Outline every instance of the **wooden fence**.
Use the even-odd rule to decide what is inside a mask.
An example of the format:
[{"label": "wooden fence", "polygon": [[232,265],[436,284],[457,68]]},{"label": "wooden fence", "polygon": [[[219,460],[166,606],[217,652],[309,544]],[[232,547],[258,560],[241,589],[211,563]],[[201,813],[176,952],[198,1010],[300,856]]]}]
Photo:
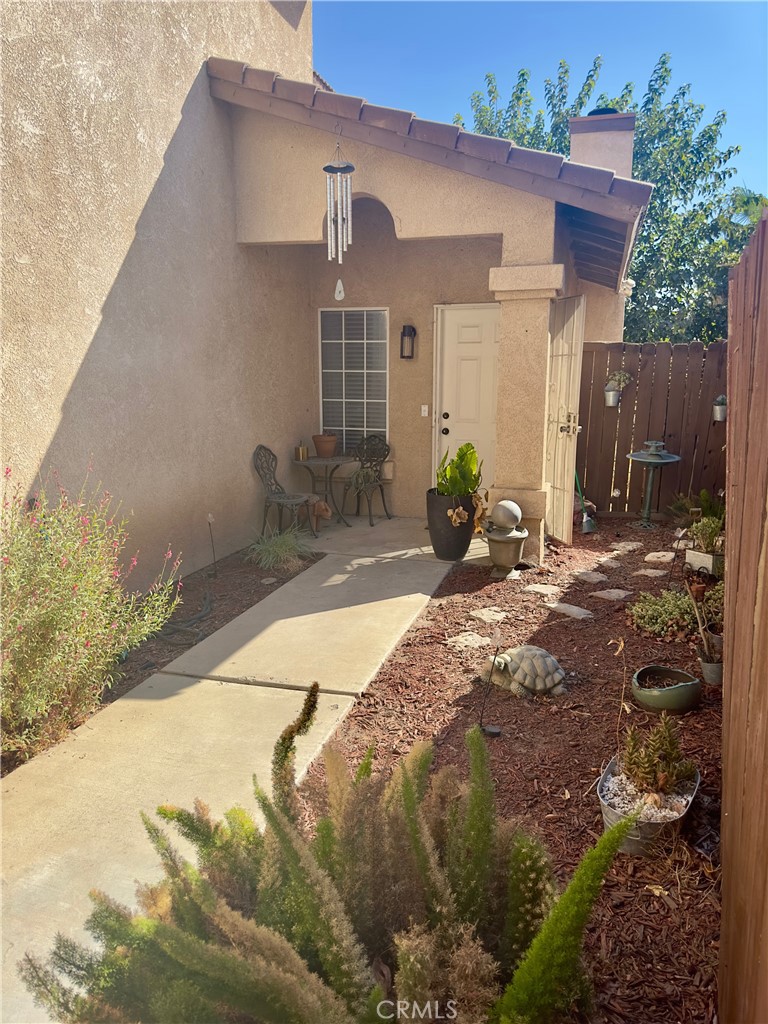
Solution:
[{"label": "wooden fence", "polygon": [[[720,342],[706,348],[697,341],[689,345],[649,344],[640,345],[588,343],[584,344],[579,417],[582,428],[577,444],[577,469],[586,495],[603,513],[638,513],[643,503],[644,467],[626,459],[628,453],[642,449],[645,440],[665,440],[668,451],[683,456],[679,463],[667,465],[657,477],[653,510],[664,512],[677,493],[698,493],[703,488],[714,494],[725,486],[725,423],[712,421],[712,399],[726,392],[726,345]],[[620,369],[628,371],[633,381],[624,388],[618,408],[605,407],[604,388],[609,372]]]},{"label": "wooden fence", "polygon": [[768,1017],[768,453],[768,211],[730,278],[728,371],[729,382],[726,562],[722,836],[723,909],[720,956],[720,1020],[725,1024],[765,1024]]}]

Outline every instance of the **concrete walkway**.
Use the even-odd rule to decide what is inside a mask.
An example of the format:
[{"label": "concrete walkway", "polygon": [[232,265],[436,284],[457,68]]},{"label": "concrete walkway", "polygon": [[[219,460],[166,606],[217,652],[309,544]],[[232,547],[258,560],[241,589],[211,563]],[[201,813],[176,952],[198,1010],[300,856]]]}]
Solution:
[{"label": "concrete walkway", "polygon": [[[251,778],[269,784],[272,745],[286,724],[296,716],[307,688],[316,679],[322,688],[318,718],[310,734],[298,742],[297,767],[301,775],[424,606],[451,566],[434,558],[423,523],[416,520],[379,520],[373,529],[363,517],[351,527],[328,525],[313,544],[327,556],[98,714],[57,746],[3,779],[3,968],[2,1021],[6,1024],[37,1024],[48,1019],[34,1004],[16,975],[16,964],[26,951],[45,955],[57,930],[80,941],[87,938],[81,926],[89,912],[88,890],[97,887],[127,905],[134,905],[135,883],[157,880],[161,873],[137,812],[152,812],[161,802],[190,807],[197,796],[207,803],[216,817],[235,803],[255,811]],[[469,558],[488,560],[485,544],[474,540]]]}]

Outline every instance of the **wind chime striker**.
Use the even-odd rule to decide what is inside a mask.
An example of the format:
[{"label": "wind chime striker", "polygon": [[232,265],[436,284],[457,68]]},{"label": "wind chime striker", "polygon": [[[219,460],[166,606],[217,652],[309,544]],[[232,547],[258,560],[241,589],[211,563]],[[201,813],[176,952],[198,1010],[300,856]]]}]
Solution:
[{"label": "wind chime striker", "polygon": [[326,172],[327,186],[327,217],[328,261],[338,258],[339,265],[343,262],[343,254],[352,242],[352,201],[351,176],[355,169],[354,165],[344,159],[340,149],[340,145],[337,141],[334,159],[322,169]]}]

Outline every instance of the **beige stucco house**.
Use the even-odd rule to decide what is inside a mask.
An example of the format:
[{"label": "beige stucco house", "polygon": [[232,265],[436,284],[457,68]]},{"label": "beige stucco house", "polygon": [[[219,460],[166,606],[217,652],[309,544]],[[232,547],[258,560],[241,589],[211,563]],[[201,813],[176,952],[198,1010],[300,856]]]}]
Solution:
[{"label": "beige stucco house", "polygon": [[[207,515],[213,513],[218,552],[236,550],[252,539],[263,497],[250,460],[258,442],[276,450],[285,483],[305,488],[307,479],[291,463],[294,446],[325,426],[342,426],[346,444],[368,429],[385,430],[391,445],[391,506],[398,516],[424,516],[424,495],[443,446],[476,439],[492,497],[512,495],[524,509],[531,558],[541,554],[544,529],[555,532],[571,504],[581,342],[621,340],[627,261],[651,187],[631,180],[633,117],[613,114],[574,119],[571,162],[326,90],[311,69],[311,4],[254,2],[78,3],[11,3],[4,6],[5,157],[3,247],[4,348],[3,457],[26,487],[52,466],[72,488],[80,485],[87,465],[134,513],[134,538],[152,562],[170,539],[190,571],[210,561]],[[325,174],[337,142],[352,165],[353,239],[342,264],[328,259]],[[417,328],[414,359],[399,358],[402,325]]]}]

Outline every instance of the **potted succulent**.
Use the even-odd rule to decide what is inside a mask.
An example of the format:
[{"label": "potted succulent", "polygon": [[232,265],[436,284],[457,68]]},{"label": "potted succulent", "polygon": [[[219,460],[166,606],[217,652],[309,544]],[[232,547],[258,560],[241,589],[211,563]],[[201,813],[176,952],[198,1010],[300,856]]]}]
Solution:
[{"label": "potted succulent", "polygon": [[713,576],[722,577],[724,570],[724,559],[723,548],[724,544],[723,523],[723,518],[715,516],[706,516],[693,523],[689,530],[690,535],[694,542],[694,547],[686,550],[685,561],[692,571],[704,570]]},{"label": "potted succulent", "polygon": [[335,455],[338,438],[334,431],[326,429],[321,434],[313,435],[312,438],[318,458],[330,458]]},{"label": "potted succulent", "polygon": [[644,856],[652,856],[659,843],[677,832],[698,790],[700,775],[693,763],[682,756],[676,723],[664,712],[659,721],[644,741],[632,726],[627,730],[621,750],[611,761],[600,778],[597,788],[605,829],[639,810],[639,817],[621,848],[623,852]]},{"label": "potted succulent", "polygon": [[701,683],[699,679],[682,670],[658,665],[649,665],[639,669],[632,677],[632,692],[635,699],[641,706],[653,711],[683,713],[694,708],[699,704],[701,696]]},{"label": "potted succulent", "polygon": [[605,405],[608,407],[618,407],[621,393],[626,386],[633,381],[633,377],[627,371],[621,370],[614,370],[609,372],[604,389]]},{"label": "potted succulent", "polygon": [[482,464],[472,443],[467,442],[459,447],[453,459],[448,460],[448,450],[444,455],[437,469],[436,486],[427,490],[427,516],[430,539],[436,557],[441,560],[456,561],[464,557],[469,547],[473,533],[482,533],[485,505],[479,489],[482,478]]},{"label": "potted succulent", "polygon": [[727,397],[725,394],[721,394],[714,399],[713,404],[713,420],[716,422],[722,422],[726,420],[727,404]]}]

